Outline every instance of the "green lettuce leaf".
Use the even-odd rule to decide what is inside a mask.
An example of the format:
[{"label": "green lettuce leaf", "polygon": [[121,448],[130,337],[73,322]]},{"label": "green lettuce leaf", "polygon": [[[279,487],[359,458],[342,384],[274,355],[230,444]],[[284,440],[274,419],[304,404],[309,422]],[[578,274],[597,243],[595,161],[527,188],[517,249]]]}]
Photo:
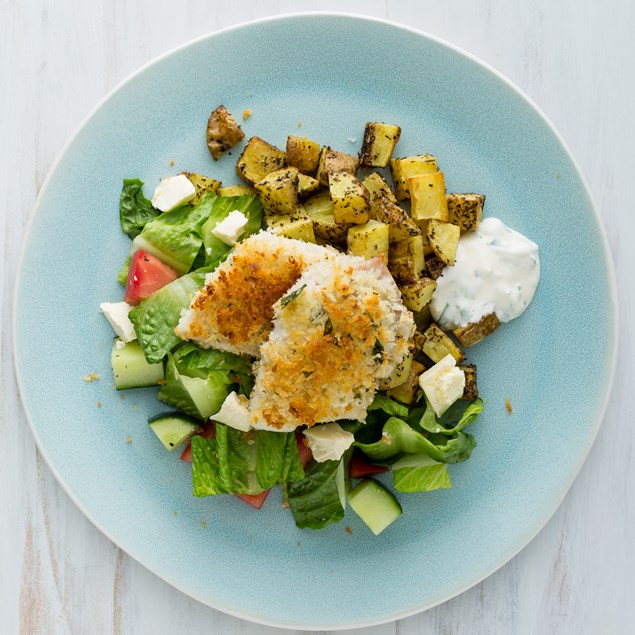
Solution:
[{"label": "green lettuce leaf", "polygon": [[340,461],[327,461],[319,463],[314,461],[306,469],[304,479],[289,484],[287,492],[289,505],[294,517],[296,525],[300,528],[320,529],[332,523],[339,522],[344,516],[344,508],[341,501],[336,478]]},{"label": "green lettuce leaf", "polygon": [[259,485],[264,489],[270,488],[284,481],[295,482],[304,478],[304,473],[297,446],[294,432],[282,433],[271,431],[257,431],[256,436],[256,475]]},{"label": "green lettuce leaf", "polygon": [[382,431],[382,438],[377,441],[370,443],[355,442],[355,445],[373,461],[389,462],[403,453],[408,454],[424,454],[437,461],[448,463],[462,462],[468,459],[476,443],[472,435],[461,432],[457,433],[455,437],[449,439],[441,435],[431,435],[427,437],[412,427],[405,421],[396,417],[391,417],[384,425]]},{"label": "green lettuce leaf", "polygon": [[373,401],[368,409],[369,411],[380,410],[389,415],[399,417],[405,419],[409,416],[410,410],[407,406],[399,403],[391,399],[385,394],[379,391],[375,396]]},{"label": "green lettuce leaf", "polygon": [[231,247],[222,241],[211,233],[218,223],[228,216],[232,211],[237,210],[250,218],[239,240],[243,240],[250,235],[259,231],[262,225],[263,211],[259,196],[239,196],[237,197],[220,197],[216,198],[207,220],[202,228],[203,245],[205,249],[206,259],[205,264],[209,267],[216,267],[231,252]]},{"label": "green lettuce leaf", "polygon": [[126,233],[130,238],[134,239],[142,230],[147,223],[155,219],[159,212],[153,208],[151,202],[143,194],[142,188],[144,183],[136,177],[132,179],[124,179],[120,199],[120,222],[122,231]]},{"label": "green lettuce leaf", "polygon": [[[470,402],[465,409],[456,424],[452,427],[448,427],[449,423],[446,417],[439,421],[436,416],[426,397],[426,401],[427,407],[420,420],[419,425],[422,429],[431,433],[440,434],[448,436],[452,436],[468,427],[475,422],[479,415],[483,410],[483,403],[480,399]],[[461,408],[463,403],[457,403],[457,408]]]},{"label": "green lettuce leaf", "polygon": [[181,310],[189,306],[192,295],[204,284],[205,274],[197,272],[180,277],[147,298],[131,310],[130,317],[146,359],[150,363],[156,363],[162,360],[169,351],[182,341],[174,332],[180,318]]},{"label": "green lettuce leaf", "polygon": [[438,462],[423,454],[417,455],[405,455],[393,464],[393,483],[396,490],[403,492],[431,491],[451,487],[447,463]]},{"label": "green lettuce leaf", "polygon": [[194,436],[191,443],[192,455],[192,472],[193,492],[194,496],[201,497],[220,494],[256,494],[262,492],[263,488],[258,485],[254,469],[255,465],[255,445],[248,442],[248,434],[221,424],[216,424],[216,437],[212,440],[205,439],[199,435]]},{"label": "green lettuce leaf", "polygon": [[185,342],[174,350],[174,358],[179,371],[192,377],[206,377],[210,371],[221,371],[247,374],[251,372],[251,363],[247,358],[231,353],[214,349],[203,349],[191,342]]}]

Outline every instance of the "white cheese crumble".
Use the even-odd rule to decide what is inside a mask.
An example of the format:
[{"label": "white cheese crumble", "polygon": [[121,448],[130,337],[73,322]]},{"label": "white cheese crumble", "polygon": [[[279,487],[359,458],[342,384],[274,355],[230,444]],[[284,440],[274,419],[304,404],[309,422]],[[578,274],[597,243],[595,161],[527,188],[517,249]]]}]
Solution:
[{"label": "white cheese crumble", "polygon": [[419,383],[436,415],[440,416],[454,403],[462,396],[465,388],[465,373],[456,366],[456,360],[449,354],[422,374],[419,379]]},{"label": "white cheese crumble", "polygon": [[248,399],[243,395],[238,395],[234,390],[226,398],[221,407],[220,411],[212,416],[211,419],[217,422],[221,423],[238,430],[246,432],[251,428],[250,421],[250,413],[248,407]]},{"label": "white cheese crumble", "polygon": [[116,334],[122,341],[127,343],[137,338],[134,327],[129,318],[129,313],[133,307],[125,302],[110,303],[106,302],[101,303],[99,308],[111,325]]},{"label": "white cheese crumble", "polygon": [[237,210],[228,213],[228,216],[220,222],[212,229],[211,233],[228,245],[233,246],[244,231],[249,219],[244,214]]},{"label": "white cheese crumble", "polygon": [[342,429],[340,425],[334,422],[319,425],[306,429],[303,433],[311,450],[314,459],[318,462],[323,462],[329,460],[339,460],[347,449],[351,446],[354,440],[354,435]]},{"label": "white cheese crumble", "polygon": [[162,179],[156,188],[151,202],[154,207],[163,212],[169,211],[192,200],[196,194],[196,190],[194,186],[184,174],[178,175]]}]

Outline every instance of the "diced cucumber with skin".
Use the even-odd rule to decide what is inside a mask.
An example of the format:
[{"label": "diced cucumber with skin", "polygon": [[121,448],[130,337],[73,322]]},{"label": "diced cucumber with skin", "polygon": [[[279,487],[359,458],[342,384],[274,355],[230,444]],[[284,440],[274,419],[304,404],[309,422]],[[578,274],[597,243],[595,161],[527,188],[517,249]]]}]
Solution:
[{"label": "diced cucumber with skin", "polygon": [[153,431],[164,446],[168,451],[172,451],[192,436],[200,426],[199,422],[188,416],[178,412],[162,414],[148,421]]},{"label": "diced cucumber with skin", "polygon": [[402,508],[393,494],[377,481],[373,479],[366,479],[361,482],[349,493],[348,500],[350,506],[375,535],[378,535],[402,514]]},{"label": "diced cucumber with skin", "polygon": [[142,387],[154,386],[165,379],[163,363],[149,364],[146,360],[143,352],[137,340],[125,344],[118,338],[114,338],[111,354],[111,361],[115,382],[116,389],[121,390]]}]

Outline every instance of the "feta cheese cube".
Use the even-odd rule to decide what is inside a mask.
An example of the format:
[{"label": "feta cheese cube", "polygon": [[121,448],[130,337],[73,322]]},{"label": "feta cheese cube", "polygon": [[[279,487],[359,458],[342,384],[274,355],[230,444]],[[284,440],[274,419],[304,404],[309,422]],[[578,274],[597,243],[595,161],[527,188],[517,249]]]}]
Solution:
[{"label": "feta cheese cube", "polygon": [[313,454],[313,458],[318,462],[323,462],[329,460],[339,460],[347,449],[351,446],[354,440],[354,435],[342,429],[340,425],[335,422],[331,422],[306,429],[303,433]]},{"label": "feta cheese cube", "polygon": [[226,398],[221,407],[220,411],[210,418],[215,421],[244,432],[248,431],[251,427],[250,422],[250,413],[248,407],[248,399],[243,395],[238,395],[234,390]]},{"label": "feta cheese cube", "polygon": [[244,231],[249,219],[238,210],[234,210],[224,219],[215,226],[210,232],[228,245],[233,246]]},{"label": "feta cheese cube", "polygon": [[456,360],[449,354],[421,375],[418,382],[426,396],[437,416],[441,416],[446,410],[462,396],[465,388],[465,373],[456,366]]},{"label": "feta cheese cube", "polygon": [[163,212],[169,211],[192,200],[196,194],[196,190],[194,186],[186,176],[182,174],[175,176],[169,177],[162,179],[156,188],[151,202],[154,207]]},{"label": "feta cheese cube", "polygon": [[137,338],[134,327],[129,318],[129,313],[133,307],[125,302],[110,303],[106,302],[100,304],[100,309],[112,327],[116,334],[122,341],[127,343]]}]

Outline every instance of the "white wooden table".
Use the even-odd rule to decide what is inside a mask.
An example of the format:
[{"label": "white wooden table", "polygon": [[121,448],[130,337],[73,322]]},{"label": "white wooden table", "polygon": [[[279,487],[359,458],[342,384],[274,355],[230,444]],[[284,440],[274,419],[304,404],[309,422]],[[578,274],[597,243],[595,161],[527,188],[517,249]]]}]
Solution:
[{"label": "white wooden table", "polygon": [[579,161],[604,219],[617,270],[621,305],[621,342],[616,381],[604,426],[574,486],[549,524],[521,554],[488,579],[462,595],[419,616],[362,631],[373,635],[429,633],[467,634],[552,633],[635,633],[635,498],[634,407],[635,344],[630,326],[634,324],[635,218],[628,189],[635,179],[635,91],[633,82],[635,3],[629,0],[408,0],[269,1],[65,0],[0,0],[0,252],[2,264],[0,375],[0,633],[215,633],[262,635],[279,629],[250,624],[217,612],[186,597],[144,569],[102,536],[70,501],[39,457],[19,400],[12,366],[11,295],[25,226],[41,183],[67,137],[109,89],[151,58],[194,37],[253,18],[285,12],[319,9],[355,12],[386,18],[428,31],[474,53],[507,75],[540,105],[555,124]]}]

